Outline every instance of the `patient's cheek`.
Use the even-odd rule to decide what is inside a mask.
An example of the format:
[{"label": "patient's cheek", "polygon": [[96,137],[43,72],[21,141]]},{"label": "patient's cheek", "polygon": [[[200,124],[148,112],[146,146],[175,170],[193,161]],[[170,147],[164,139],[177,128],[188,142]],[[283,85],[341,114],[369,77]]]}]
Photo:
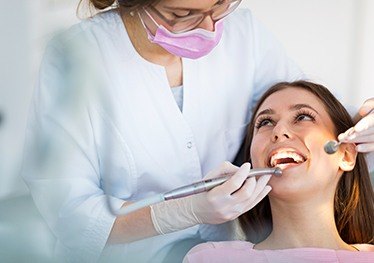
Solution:
[{"label": "patient's cheek", "polygon": [[255,144],[254,146],[253,143],[251,149],[250,153],[251,159],[251,163],[253,168],[257,168],[260,167],[260,159],[258,147],[257,149]]}]

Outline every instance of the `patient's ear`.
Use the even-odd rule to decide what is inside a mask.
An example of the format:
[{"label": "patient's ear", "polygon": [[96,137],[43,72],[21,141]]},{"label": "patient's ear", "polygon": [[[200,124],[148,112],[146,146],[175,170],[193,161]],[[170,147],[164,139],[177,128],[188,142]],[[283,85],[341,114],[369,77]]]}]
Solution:
[{"label": "patient's ear", "polygon": [[356,147],[354,144],[350,144],[349,143],[345,144],[341,144],[340,146],[340,150],[342,154],[342,155],[339,166],[341,170],[346,171],[352,171],[355,165],[356,161],[357,154]]}]

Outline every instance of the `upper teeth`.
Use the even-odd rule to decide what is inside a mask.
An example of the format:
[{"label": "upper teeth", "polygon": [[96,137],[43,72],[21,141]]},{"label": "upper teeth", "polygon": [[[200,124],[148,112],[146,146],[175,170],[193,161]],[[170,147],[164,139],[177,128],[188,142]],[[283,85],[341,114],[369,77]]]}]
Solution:
[{"label": "upper teeth", "polygon": [[304,161],[304,157],[299,154],[295,152],[278,152],[271,156],[270,161],[270,165],[273,167],[277,165],[277,160],[282,159],[289,158],[293,159],[294,162],[299,163],[303,162]]}]

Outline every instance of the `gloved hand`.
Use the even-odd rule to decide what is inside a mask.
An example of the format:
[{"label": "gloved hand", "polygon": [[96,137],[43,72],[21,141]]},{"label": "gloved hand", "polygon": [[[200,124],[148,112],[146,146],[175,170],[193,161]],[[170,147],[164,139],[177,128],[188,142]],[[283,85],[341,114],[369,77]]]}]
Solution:
[{"label": "gloved hand", "polygon": [[356,148],[358,152],[370,152],[374,151],[374,98],[371,98],[364,103],[359,110],[359,114],[363,117],[357,124],[338,136],[339,141],[350,143],[355,143],[357,144]]},{"label": "gloved hand", "polygon": [[153,223],[157,232],[163,234],[183,229],[199,224],[220,224],[234,219],[252,208],[266,196],[271,191],[271,187],[267,185],[272,175],[267,175],[261,176],[257,181],[255,177],[246,179],[251,167],[249,163],[245,163],[239,168],[226,161],[217,169],[210,172],[204,179],[208,179],[222,176],[233,173],[235,174],[223,184],[212,189],[210,191],[178,199],[168,201],[151,206],[151,215]]}]

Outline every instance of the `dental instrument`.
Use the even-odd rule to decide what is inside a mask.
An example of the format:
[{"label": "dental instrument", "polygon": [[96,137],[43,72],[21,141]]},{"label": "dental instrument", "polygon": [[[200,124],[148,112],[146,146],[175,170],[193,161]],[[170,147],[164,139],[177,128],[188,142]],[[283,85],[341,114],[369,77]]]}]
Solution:
[{"label": "dental instrument", "polygon": [[335,140],[331,140],[325,143],[327,144],[324,145],[324,149],[327,154],[333,154],[337,151],[339,147],[342,142],[338,142]]},{"label": "dental instrument", "polygon": [[[337,151],[339,147],[342,142],[338,142],[335,140],[331,140],[325,143],[327,144],[324,145],[324,149],[327,154],[333,154]],[[366,116],[374,113],[374,109],[367,113],[367,115]],[[351,127],[350,134],[352,134],[353,130]]]},{"label": "dental instrument", "polygon": [[[155,195],[141,200],[133,203],[127,206],[123,207],[116,211],[111,204],[110,200],[108,199],[109,208],[112,213],[117,216],[126,215],[137,210],[150,205],[165,201],[184,197],[208,191],[219,185],[220,185],[227,181],[233,174],[229,174],[221,177],[204,180],[180,187],[162,194]],[[278,177],[282,175],[282,170],[277,167],[275,168],[255,168],[250,171],[246,179],[253,177],[260,176],[268,174],[272,174]]]}]

